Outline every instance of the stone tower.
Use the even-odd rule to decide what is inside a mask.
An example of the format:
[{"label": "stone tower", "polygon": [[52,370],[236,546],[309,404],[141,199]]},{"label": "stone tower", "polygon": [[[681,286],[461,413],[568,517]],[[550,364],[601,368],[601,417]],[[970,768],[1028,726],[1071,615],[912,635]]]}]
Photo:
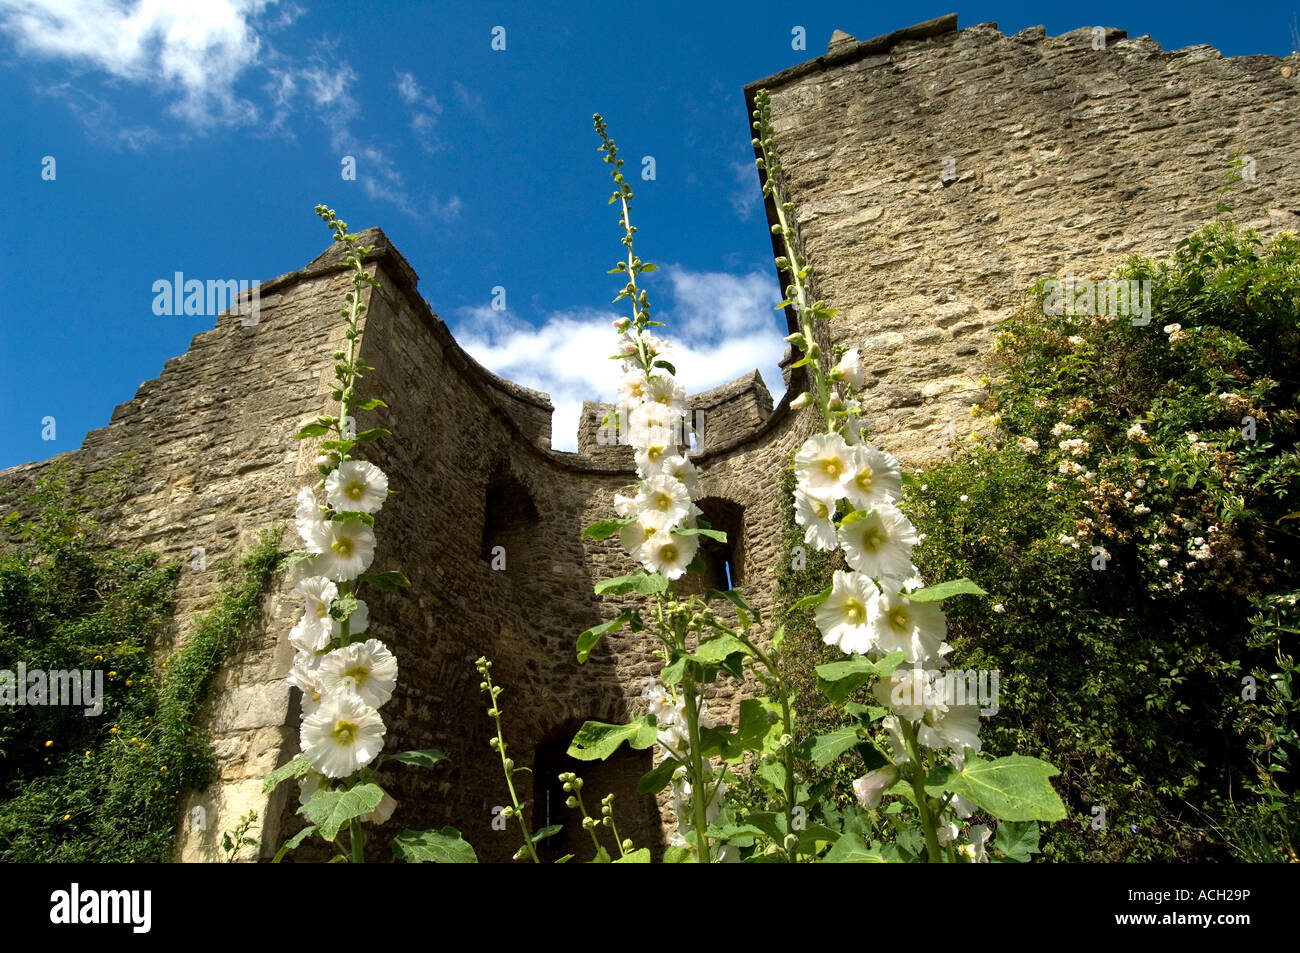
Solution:
[{"label": "stone tower", "polygon": [[[841,309],[829,332],[833,342],[861,348],[874,377],[866,399],[873,438],[913,467],[940,457],[979,394],[980,361],[996,325],[1035,278],[1054,273],[1101,279],[1133,251],[1160,253],[1213,213],[1233,149],[1253,159],[1253,176],[1232,197],[1237,219],[1271,232],[1300,222],[1300,181],[1286,169],[1299,129],[1297,82],[1275,57],[1225,58],[1207,46],[1165,53],[1149,38],[1128,39],[1121,30],[1086,28],[1049,39],[1040,27],[1007,37],[989,23],[959,31],[951,15],[861,43],[838,30],[826,55],[745,87],[749,110],[758,88],[771,90],[776,141],[818,297]],[[574,659],[575,635],[619,610],[618,600],[593,596],[592,583],[634,569],[614,541],[581,541],[582,526],[613,513],[613,495],[635,479],[627,450],[598,440],[599,404],[584,405],[577,453],[552,450],[550,399],[492,374],[465,353],[419,292],[417,274],[378,229],[363,235],[380,288],[370,290],[361,359],[375,366],[373,394],[389,403],[395,435],[369,453],[399,492],[384,507],[374,569],[402,569],[413,581],[409,591],[369,595],[373,635],[391,645],[402,667],[396,696],[384,709],[390,749],[438,747],[450,758],[433,770],[386,768],[382,780],[401,804],[388,831],[456,824],[485,860],[508,859],[516,834],[492,830],[492,808],[506,799],[473,660],[493,657],[513,757],[535,771],[534,827],[563,813],[551,783],[578,723],[638,715],[642,682],[658,669],[650,641],[626,632],[604,640],[584,666]],[[263,284],[257,325],[226,314],[64,459],[91,471],[122,451],[136,450],[143,474],[109,525],[119,545],[150,548],[183,565],[172,637],[179,641],[216,592],[213,573],[188,568],[191,549],[202,544],[214,564],[273,523],[291,521],[297,487],[315,481],[313,442],[291,439],[301,424],[328,410],[332,352],[343,334],[336,310],[350,284],[336,246],[301,269]],[[732,541],[711,560],[768,617],[782,550],[779,488],[784,468],[815,422],[788,407],[803,383],[795,371],[788,396],[775,406],[756,373],[690,399],[704,424],[696,454],[704,512]],[[190,799],[217,821],[180,839],[179,857],[207,860],[219,834],[251,807],[262,817],[263,858],[300,825],[292,784],[266,800],[262,778],[297,752],[298,701],[285,682],[292,653],[285,640],[302,604],[283,581],[267,601],[260,640],[220,673],[205,717],[221,766],[219,780]],[[660,809],[634,792],[651,754],[625,751],[606,764],[582,768],[593,789],[616,792],[621,831],[645,844],[661,836]],[[27,485],[48,463],[33,463],[0,472],[0,488]],[[496,545],[506,549],[506,571],[493,571],[486,557]],[[730,690],[710,703],[724,712],[738,695]]]}]

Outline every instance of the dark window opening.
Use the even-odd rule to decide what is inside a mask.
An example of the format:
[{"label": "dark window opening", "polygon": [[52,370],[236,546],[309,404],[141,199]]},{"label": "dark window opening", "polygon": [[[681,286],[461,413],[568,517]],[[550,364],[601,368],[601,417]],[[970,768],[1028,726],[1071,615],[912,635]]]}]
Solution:
[{"label": "dark window opening", "polygon": [[699,556],[704,564],[704,577],[690,574],[679,580],[678,592],[686,595],[702,593],[706,589],[728,589],[744,584],[743,551],[743,509],[740,505],[721,498],[705,498],[696,502],[702,511],[701,519],[712,528],[727,533],[726,543],[700,536]]},{"label": "dark window opening", "polygon": [[[490,563],[498,556],[504,555],[506,569],[510,568],[511,563],[525,556],[535,537],[539,516],[533,500],[526,487],[510,473],[498,473],[491,478],[486,489],[481,552],[481,558]],[[503,553],[498,551],[496,547],[502,547]]]}]

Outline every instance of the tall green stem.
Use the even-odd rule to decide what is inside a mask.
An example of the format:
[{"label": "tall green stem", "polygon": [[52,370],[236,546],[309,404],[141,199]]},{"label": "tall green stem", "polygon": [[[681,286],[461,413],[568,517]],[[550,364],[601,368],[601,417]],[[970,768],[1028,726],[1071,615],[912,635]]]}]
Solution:
[{"label": "tall green stem", "polygon": [[929,861],[933,863],[942,863],[943,855],[938,839],[935,820],[930,810],[925,789],[924,766],[921,759],[914,726],[905,719],[899,718],[900,726],[912,765],[911,784],[923,827]]},{"label": "tall green stem", "polygon": [[693,825],[696,831],[697,861],[702,864],[710,862],[709,842],[706,835],[707,825],[707,793],[701,751],[702,747],[699,730],[699,709],[696,697],[694,679],[688,674],[683,677],[682,687],[685,694],[685,705],[690,745]]}]

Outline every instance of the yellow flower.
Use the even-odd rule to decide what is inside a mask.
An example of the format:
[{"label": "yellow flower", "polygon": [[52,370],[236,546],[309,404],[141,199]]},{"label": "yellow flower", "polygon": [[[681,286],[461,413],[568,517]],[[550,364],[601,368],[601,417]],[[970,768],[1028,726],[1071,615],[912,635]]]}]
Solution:
[{"label": "yellow flower", "polygon": [[53,741],[51,740],[47,740],[44,745],[47,749],[53,745]]},{"label": "yellow flower", "polygon": [[62,817],[64,821],[70,820],[70,814],[66,814]]}]

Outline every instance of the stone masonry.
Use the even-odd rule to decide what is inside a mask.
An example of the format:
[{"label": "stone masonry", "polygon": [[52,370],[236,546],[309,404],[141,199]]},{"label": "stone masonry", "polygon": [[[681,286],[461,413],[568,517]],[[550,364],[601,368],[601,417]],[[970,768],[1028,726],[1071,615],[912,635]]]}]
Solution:
[{"label": "stone masonry", "polygon": [[[1296,77],[1274,56],[1226,58],[1207,46],[1166,52],[1148,38],[1086,28],[1049,39],[1040,27],[1005,37],[992,23],[959,30],[952,15],[863,43],[837,31],[827,55],[745,87],[749,109],[758,88],[772,91],[776,143],[818,296],[839,309],[827,342],[861,348],[873,375],[866,402],[875,439],[913,467],[938,458],[965,429],[993,329],[1036,278],[1059,273],[1102,279],[1131,252],[1161,253],[1214,212],[1232,149],[1254,158],[1255,176],[1231,197],[1237,219],[1270,233],[1300,222],[1300,182],[1286,167],[1299,130]],[[376,570],[401,569],[412,579],[408,591],[369,594],[373,635],[392,646],[401,668],[397,695],[384,709],[388,751],[437,746],[449,759],[434,769],[384,768],[380,778],[401,806],[371,843],[379,848],[401,829],[456,825],[485,860],[508,860],[516,833],[492,830],[492,809],[507,800],[473,661],[484,654],[494,659],[512,756],[533,769],[532,826],[569,817],[553,780],[573,732],[584,719],[618,721],[640,713],[642,683],[658,669],[651,640],[627,633],[605,639],[584,666],[575,662],[575,635],[620,610],[619,600],[594,596],[593,583],[635,568],[614,541],[582,541],[583,526],[613,513],[613,495],[635,479],[628,452],[597,434],[606,407],[584,404],[577,454],[552,450],[549,398],[491,374],[463,351],[419,292],[417,274],[377,228],[363,235],[380,288],[370,290],[361,357],[376,368],[366,380],[391,407],[359,422],[396,431],[368,454],[398,490],[379,515]],[[301,269],[263,284],[257,325],[225,314],[63,460],[88,471],[132,450],[142,473],[118,511],[104,520],[117,545],[148,548],[182,564],[171,644],[181,641],[215,594],[215,573],[191,568],[192,549],[203,545],[209,565],[240,552],[261,528],[291,523],[297,487],[314,480],[315,442],[291,439],[301,424],[330,409],[331,354],[342,337],[339,305],[350,284],[335,246]],[[285,682],[292,654],[285,639],[301,608],[288,578],[276,580],[257,640],[220,674],[204,717],[221,765],[219,780],[181,806],[178,860],[214,860],[219,836],[250,808],[260,812],[262,859],[302,825],[293,784],[264,798],[261,778],[297,752],[298,699]],[[788,408],[804,379],[786,369],[790,393],[775,407],[756,372],[690,399],[703,430],[695,450],[704,512],[733,538],[725,558],[738,588],[768,617],[782,552],[779,488],[785,466],[816,422]],[[634,793],[651,753],[624,751],[606,764],[581,766],[591,792],[614,791],[623,836],[662,846],[665,805]],[[28,486],[46,461],[0,472],[0,489]],[[746,688],[716,685],[710,708],[725,716]],[[195,805],[207,810],[206,831],[191,830],[186,821]],[[492,570],[488,557],[496,545],[505,549],[506,570]]]}]

